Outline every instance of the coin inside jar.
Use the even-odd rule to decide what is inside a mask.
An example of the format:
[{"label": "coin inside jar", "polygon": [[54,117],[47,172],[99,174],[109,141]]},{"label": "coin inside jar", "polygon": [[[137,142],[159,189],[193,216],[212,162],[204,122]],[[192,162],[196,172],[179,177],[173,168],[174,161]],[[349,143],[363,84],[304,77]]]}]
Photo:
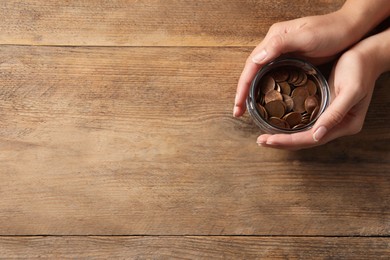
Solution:
[{"label": "coin inside jar", "polygon": [[266,73],[261,79],[258,85],[259,90],[256,98],[257,104],[257,109],[262,117],[272,126],[283,129],[302,129],[315,120],[320,109],[321,101],[319,84],[315,77],[310,73],[305,72],[304,70],[296,67],[287,67],[278,67]]}]

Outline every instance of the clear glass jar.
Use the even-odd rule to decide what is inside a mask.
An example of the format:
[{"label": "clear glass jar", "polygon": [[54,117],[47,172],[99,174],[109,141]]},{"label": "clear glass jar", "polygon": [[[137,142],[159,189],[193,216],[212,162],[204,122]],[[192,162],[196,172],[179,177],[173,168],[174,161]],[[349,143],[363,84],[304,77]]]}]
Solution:
[{"label": "clear glass jar", "polygon": [[[320,71],[314,66],[308,62],[294,58],[281,58],[273,61],[267,64],[260,69],[253,80],[251,84],[248,96],[246,102],[248,112],[256,124],[263,133],[277,134],[278,133],[292,133],[309,130],[318,118],[325,110],[328,107],[330,98],[330,89],[326,80]],[[267,119],[263,117],[258,104],[258,96],[260,92],[260,84],[262,81],[263,77],[268,75],[274,71],[282,69],[280,68],[294,69],[301,70],[306,73],[311,80],[316,84],[318,93],[316,95],[321,99],[318,103],[319,107],[318,113],[314,118],[310,119],[310,122],[301,127],[293,129],[288,129],[276,126],[267,121]]]}]

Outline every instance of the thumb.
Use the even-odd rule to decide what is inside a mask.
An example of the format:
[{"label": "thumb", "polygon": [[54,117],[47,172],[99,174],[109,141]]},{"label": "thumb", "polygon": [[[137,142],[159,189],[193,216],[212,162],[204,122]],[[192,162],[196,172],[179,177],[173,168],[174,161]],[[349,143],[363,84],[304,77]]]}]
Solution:
[{"label": "thumb", "polygon": [[313,128],[313,138],[315,142],[319,141],[334,127],[342,122],[345,116],[355,104],[355,100],[354,96],[347,93],[343,95],[339,94],[325,111],[319,118],[315,124]]},{"label": "thumb", "polygon": [[298,34],[284,33],[279,33],[269,38],[264,44],[263,48],[259,48],[259,51],[252,56],[252,62],[259,64],[264,64],[278,57],[283,54],[291,52],[304,51],[308,51],[309,45],[314,42],[313,39],[314,35],[307,31],[303,31]]}]

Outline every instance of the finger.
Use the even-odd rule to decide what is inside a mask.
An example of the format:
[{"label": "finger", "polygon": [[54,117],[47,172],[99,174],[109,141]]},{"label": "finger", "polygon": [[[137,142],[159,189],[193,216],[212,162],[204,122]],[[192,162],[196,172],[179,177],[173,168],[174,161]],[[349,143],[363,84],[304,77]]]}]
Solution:
[{"label": "finger", "polygon": [[286,53],[306,51],[314,41],[313,34],[307,31],[303,31],[298,35],[294,35],[290,33],[278,33],[269,38],[265,43],[262,49],[259,49],[256,53],[252,58],[253,63],[263,65],[270,61],[275,59],[281,55]]},{"label": "finger", "polygon": [[270,35],[266,35],[262,42],[255,48],[247,59],[245,66],[242,72],[237,85],[235,100],[233,114],[233,116],[238,117],[242,115],[245,111],[246,106],[245,102],[249,91],[250,85],[257,72],[261,67],[261,66],[257,64],[252,62],[252,58],[259,50],[263,49],[264,43]]},{"label": "finger", "polygon": [[358,102],[354,107],[350,109],[344,117],[342,122],[333,127],[319,143],[326,143],[337,138],[344,136],[352,135],[356,134],[360,132],[363,126],[366,115],[371,99],[371,95],[369,95],[363,99]]},{"label": "finger", "polygon": [[260,68],[260,66],[249,61],[250,62],[247,62],[241,75],[238,83],[237,88],[233,113],[233,116],[238,117],[242,115],[245,111],[246,106],[245,102],[249,91],[251,82]]},{"label": "finger", "polygon": [[357,102],[356,97],[353,93],[347,93],[344,91],[338,95],[330,105],[325,111],[319,118],[315,124],[312,131],[313,133],[312,137],[315,142],[319,142],[332,128],[336,126],[342,122],[345,116]]},{"label": "finger", "polygon": [[260,135],[257,140],[258,144],[263,146],[275,148],[293,150],[297,150],[307,148],[314,146],[319,145],[318,143],[314,142],[311,131],[305,131],[297,133],[289,134],[278,134],[270,135],[268,134]]}]

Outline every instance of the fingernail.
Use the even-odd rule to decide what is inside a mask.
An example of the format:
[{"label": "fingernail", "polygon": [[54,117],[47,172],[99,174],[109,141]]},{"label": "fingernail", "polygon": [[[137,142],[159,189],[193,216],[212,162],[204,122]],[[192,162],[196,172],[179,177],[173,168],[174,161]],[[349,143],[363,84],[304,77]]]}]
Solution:
[{"label": "fingernail", "polygon": [[266,58],[267,54],[268,53],[264,50],[262,50],[262,51],[258,53],[252,57],[252,61],[255,63],[260,63]]},{"label": "fingernail", "polygon": [[233,117],[237,117],[238,112],[239,108],[236,106],[234,106],[233,113]]},{"label": "fingernail", "polygon": [[314,132],[313,137],[314,141],[316,142],[320,141],[321,137],[322,139],[325,134],[326,134],[327,130],[326,127],[322,126],[321,126]]},{"label": "fingernail", "polygon": [[265,140],[263,138],[259,138],[258,140],[257,138],[257,144],[260,146],[264,144],[265,144]]}]

